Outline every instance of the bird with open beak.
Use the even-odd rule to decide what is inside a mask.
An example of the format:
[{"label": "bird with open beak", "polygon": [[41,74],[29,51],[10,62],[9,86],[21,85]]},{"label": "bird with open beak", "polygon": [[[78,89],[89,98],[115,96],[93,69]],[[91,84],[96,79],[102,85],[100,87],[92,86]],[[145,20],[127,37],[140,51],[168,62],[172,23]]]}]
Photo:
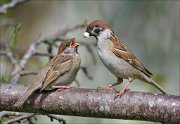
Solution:
[{"label": "bird with open beak", "polygon": [[32,82],[32,83],[21,97],[14,105],[20,107],[34,91],[39,90],[39,91],[48,90],[58,89],[59,90],[71,88],[69,86],[75,79],[79,70],[81,61],[79,53],[77,51],[79,45],[76,41],[75,38],[71,38],[73,39],[68,39],[63,41],[60,45],[56,56],[47,64],[43,67],[41,71],[36,75]]}]

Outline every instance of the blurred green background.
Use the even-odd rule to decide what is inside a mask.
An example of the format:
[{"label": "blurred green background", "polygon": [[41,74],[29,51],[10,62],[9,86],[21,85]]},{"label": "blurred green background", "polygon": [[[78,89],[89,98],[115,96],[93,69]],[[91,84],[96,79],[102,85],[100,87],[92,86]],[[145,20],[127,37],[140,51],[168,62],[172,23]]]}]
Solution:
[{"label": "blurred green background", "polygon": [[[180,95],[179,70],[179,63],[180,57],[179,48],[180,40],[179,36],[180,32],[180,24],[179,26],[180,18],[180,1],[171,0],[157,0],[152,1],[144,0],[131,1],[131,0],[100,1],[90,0],[84,1],[80,0],[72,1],[60,0],[62,1],[54,0],[31,0],[21,4],[12,9],[8,10],[7,14],[0,16],[1,21],[5,19],[15,19],[15,21],[21,24],[21,30],[17,38],[16,52],[23,55],[31,43],[33,41],[37,39],[40,34],[44,36],[50,36],[54,34],[58,31],[82,22],[86,20],[89,22],[98,19],[103,19],[109,23],[117,36],[122,40],[125,46],[133,52],[136,56],[154,75],[154,80],[160,84],[169,94]],[[79,51],[80,52],[83,66],[88,66],[88,72],[94,79],[89,81],[82,71],[79,72],[77,78],[80,83],[80,87],[87,88],[96,88],[99,86],[106,86],[116,81],[116,79],[105,67],[101,62],[97,55],[96,48],[92,48],[98,62],[94,65],[93,61],[86,48],[80,46]],[[67,121],[67,123],[110,123],[153,124],[153,123],[138,121],[129,121],[117,120],[101,119],[67,116],[63,116]],[[133,90],[149,92],[158,92],[155,88],[141,81],[135,80],[130,87]],[[0,49],[4,49],[5,44],[9,43],[9,38],[12,31],[13,27],[1,27]],[[27,69],[38,70],[48,61],[48,59],[35,57],[29,63]],[[72,33],[67,34],[66,38],[74,37],[81,42],[89,42],[96,43],[96,38],[84,39],[82,35],[85,29],[81,30],[80,29]],[[7,61],[0,59],[0,76],[4,75],[8,76],[11,72],[12,66]],[[39,116],[39,123],[46,123],[50,122],[50,119],[43,116]],[[29,83],[33,77],[30,76],[21,79],[21,82]],[[123,85],[115,87],[119,90]],[[40,49],[45,50],[43,44]],[[54,121],[53,123],[58,123]]]}]

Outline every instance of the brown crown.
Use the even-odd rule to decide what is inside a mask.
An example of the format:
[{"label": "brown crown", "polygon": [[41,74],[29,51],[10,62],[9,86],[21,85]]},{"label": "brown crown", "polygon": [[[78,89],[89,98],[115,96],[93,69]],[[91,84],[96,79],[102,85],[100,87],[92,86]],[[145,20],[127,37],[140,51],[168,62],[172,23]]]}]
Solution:
[{"label": "brown crown", "polygon": [[106,29],[110,29],[111,31],[111,28],[105,21],[101,20],[96,20],[92,22],[87,26],[89,27],[93,26],[92,27],[96,26],[101,27],[104,31]]},{"label": "brown crown", "polygon": [[62,53],[65,49],[67,47],[65,46],[70,46],[71,42],[75,42],[75,38],[71,38],[73,39],[65,39],[60,45],[58,50],[58,54]]}]

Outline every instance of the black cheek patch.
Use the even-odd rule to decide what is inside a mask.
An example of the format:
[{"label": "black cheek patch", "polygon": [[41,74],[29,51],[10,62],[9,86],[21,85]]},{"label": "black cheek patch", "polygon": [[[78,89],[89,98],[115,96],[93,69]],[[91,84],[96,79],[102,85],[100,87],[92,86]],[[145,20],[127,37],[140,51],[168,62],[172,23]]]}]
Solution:
[{"label": "black cheek patch", "polygon": [[95,29],[94,32],[97,34],[99,34],[101,30],[98,28],[99,29]]}]

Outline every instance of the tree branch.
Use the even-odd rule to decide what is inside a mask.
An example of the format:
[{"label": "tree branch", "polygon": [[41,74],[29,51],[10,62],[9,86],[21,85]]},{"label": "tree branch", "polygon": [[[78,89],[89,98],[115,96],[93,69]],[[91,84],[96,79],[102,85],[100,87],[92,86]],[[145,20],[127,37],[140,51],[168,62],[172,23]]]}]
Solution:
[{"label": "tree branch", "polygon": [[158,122],[163,122],[180,123],[180,96],[167,95],[161,94],[146,93],[140,92],[128,92],[122,96],[114,99],[115,91],[111,90],[102,90],[98,91],[91,89],[71,88],[71,89],[58,92],[55,91],[43,92],[42,93],[36,92],[32,95],[30,97],[25,103],[22,108],[17,108],[12,105],[20,98],[26,89],[24,86],[14,85],[0,84],[0,110],[15,111],[37,113],[45,114],[52,113],[50,114],[68,115],[88,117],[95,117],[104,118],[119,119],[138,120],[142,120]]},{"label": "tree branch", "polygon": [[29,118],[35,115],[36,114],[31,113],[28,113],[24,114],[21,116],[11,119],[4,123],[5,124],[11,124],[18,121],[22,121],[21,120]]},{"label": "tree branch", "polygon": [[6,13],[7,11],[7,9],[12,8],[18,4],[22,3],[23,2],[28,1],[26,0],[10,0],[12,1],[8,3],[1,6],[0,9],[0,15],[2,13]]},{"label": "tree branch", "polygon": [[[30,75],[34,75],[38,73],[32,71],[26,70],[24,70],[28,63],[30,58],[34,56],[48,57],[50,58],[54,57],[54,55],[52,51],[54,47],[57,48],[60,46],[55,43],[65,40],[62,37],[68,33],[87,26],[87,21],[82,22],[84,23],[75,24],[74,26],[68,27],[62,30],[60,30],[56,33],[53,35],[49,37],[40,36],[37,40],[33,41],[23,56],[22,59],[19,60],[13,55],[16,54],[6,48],[5,50],[0,50],[0,55],[2,55],[8,58],[13,66],[13,70],[11,73],[11,84],[17,84],[19,81],[20,77]],[[30,114],[28,113],[22,113],[24,114],[20,116],[16,118],[16,117],[5,122],[4,123],[20,122],[18,121],[23,120],[27,119],[31,124],[31,119],[32,117],[26,116]],[[82,42],[82,44],[81,45],[87,48],[88,46],[89,50],[88,51],[93,58],[94,62],[96,58],[95,57],[90,46],[95,45],[91,44]],[[48,45],[47,50],[48,48],[47,53],[43,53],[40,51],[39,51],[37,46],[43,43],[44,43]],[[48,115],[50,114],[46,115],[52,119],[58,120],[61,123],[65,124],[66,122],[61,117],[53,115]],[[90,79],[92,79],[91,75],[90,77],[87,71],[87,67],[83,67],[79,69],[82,69],[86,76]],[[79,85],[79,81],[76,79],[75,81],[77,85],[78,87]],[[13,114],[15,113],[10,112],[6,113],[5,111],[5,113],[9,115]],[[0,111],[0,116],[4,114],[4,112],[3,110],[1,113]],[[4,25],[7,25],[3,23],[2,25],[0,23],[0,26],[6,26]],[[32,116],[34,117],[36,116]]]}]

